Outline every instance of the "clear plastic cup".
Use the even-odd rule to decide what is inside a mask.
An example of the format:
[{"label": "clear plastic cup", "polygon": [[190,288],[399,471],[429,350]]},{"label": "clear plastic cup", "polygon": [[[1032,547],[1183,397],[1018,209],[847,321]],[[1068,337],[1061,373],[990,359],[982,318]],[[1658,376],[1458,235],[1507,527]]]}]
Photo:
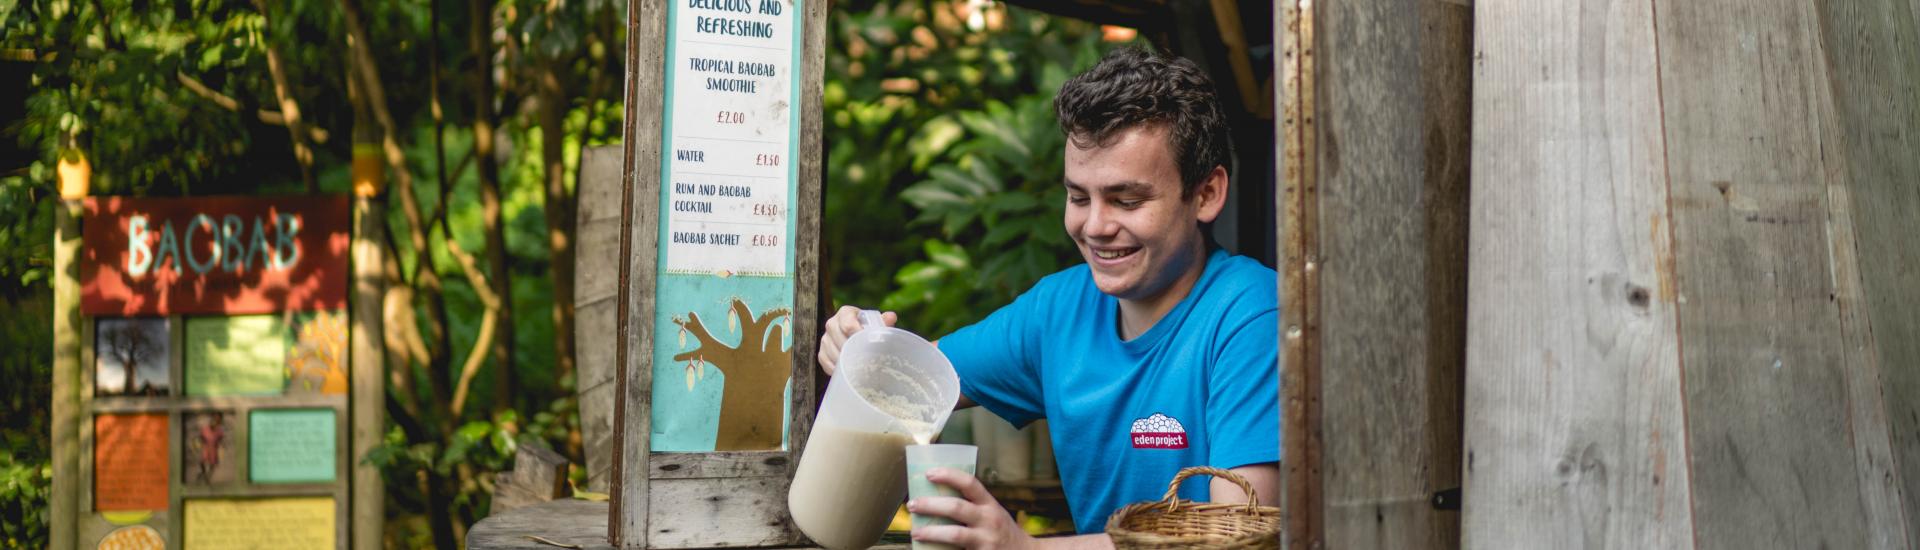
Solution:
[{"label": "clear plastic cup", "polygon": [[[971,445],[945,444],[910,445],[906,450],[908,495],[909,499],[934,496],[961,497],[956,489],[929,481],[926,476],[927,470],[942,468],[961,471],[971,475],[975,473],[978,447]],[[913,528],[936,525],[950,525],[956,522],[944,517],[912,514],[911,519]],[[952,550],[958,547],[947,544],[916,541],[911,542],[913,550]]]}]

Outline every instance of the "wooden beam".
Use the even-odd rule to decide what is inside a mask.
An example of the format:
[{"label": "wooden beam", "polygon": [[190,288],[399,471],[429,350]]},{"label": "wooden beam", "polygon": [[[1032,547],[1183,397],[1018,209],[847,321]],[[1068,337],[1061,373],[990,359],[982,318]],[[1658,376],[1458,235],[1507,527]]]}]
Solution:
[{"label": "wooden beam", "polygon": [[646,464],[651,450],[650,429],[655,272],[657,256],[661,150],[660,130],[664,114],[667,1],[663,0],[629,0],[625,111],[620,259],[626,260],[620,266],[616,328],[617,397],[614,424],[619,440],[614,454],[608,527],[610,543],[617,548],[647,548],[649,488]]},{"label": "wooden beam", "polygon": [[1319,294],[1302,305],[1317,321],[1311,348],[1319,371],[1322,536],[1328,548],[1442,549],[1458,547],[1458,513],[1436,509],[1433,495],[1459,486],[1461,381],[1464,360],[1471,11],[1448,3],[1420,2],[1410,7],[1397,0],[1355,0],[1313,5],[1313,94],[1310,175],[1316,204],[1308,211],[1315,248],[1304,269]]},{"label": "wooden beam", "polygon": [[351,257],[352,267],[350,357],[350,391],[351,451],[347,456],[351,474],[349,530],[352,548],[377,548],[383,546],[386,493],[382,476],[376,466],[361,463],[361,458],[383,442],[386,431],[385,402],[386,394],[384,329],[385,265],[384,251],[386,220],[384,200],[363,196],[355,198]]},{"label": "wooden beam", "polygon": [[1214,16],[1220,39],[1225,47],[1226,54],[1245,112],[1257,114],[1267,112],[1265,101],[1259,93],[1259,84],[1253,73],[1245,35],[1238,6],[1235,0],[1211,0],[1211,10]]},{"label": "wooden beam", "polygon": [[1898,0],[1875,0],[1850,3],[1816,3],[1815,14],[1824,56],[1826,84],[1815,88],[1833,93],[1824,144],[1826,172],[1835,176],[1826,185],[1835,295],[1845,342],[1847,395],[1862,501],[1866,506],[1869,548],[1920,548],[1920,314],[1920,250],[1911,243],[1920,230],[1920,122],[1920,66],[1911,61],[1920,58],[1920,1],[1908,0],[1905,14]]},{"label": "wooden beam", "polygon": [[1316,186],[1314,104],[1316,79],[1313,47],[1315,12],[1310,1],[1282,0],[1279,9],[1282,20],[1276,27],[1280,69],[1278,160],[1282,191],[1279,196],[1281,216],[1280,245],[1282,380],[1283,513],[1286,521],[1283,547],[1292,550],[1316,550],[1324,547],[1321,469],[1321,392],[1317,309],[1319,302],[1318,275],[1316,270],[1318,193]]},{"label": "wooden beam", "polygon": [[53,369],[51,414],[53,477],[49,496],[50,548],[79,548],[77,536],[80,519],[80,494],[92,489],[82,485],[82,424],[87,421],[82,413],[82,324],[78,262],[81,240],[80,232],[81,202],[76,198],[55,203],[55,224],[52,279],[53,295]]}]

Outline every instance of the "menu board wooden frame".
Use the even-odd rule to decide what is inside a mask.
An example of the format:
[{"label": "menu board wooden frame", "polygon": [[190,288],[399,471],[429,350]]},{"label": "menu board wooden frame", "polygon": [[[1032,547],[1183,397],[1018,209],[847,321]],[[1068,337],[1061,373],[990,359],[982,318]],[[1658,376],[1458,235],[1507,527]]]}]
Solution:
[{"label": "menu board wooden frame", "polygon": [[[346,331],[340,351],[348,387],[339,393],[299,392],[264,395],[195,396],[186,394],[186,335],[188,318],[223,314],[199,311],[144,315],[139,318],[166,320],[166,396],[97,395],[96,333],[101,320],[119,317],[86,315],[82,302],[82,263],[107,250],[86,250],[81,239],[82,223],[103,223],[86,219],[85,197],[69,197],[57,206],[53,287],[55,298],[53,448],[56,485],[50,504],[52,549],[91,549],[110,533],[122,527],[95,510],[96,416],[122,414],[164,414],[166,418],[166,509],[133,513],[130,521],[157,529],[168,548],[184,547],[186,502],[193,500],[243,501],[280,497],[324,497],[332,500],[334,546],[341,549],[379,546],[384,518],[384,490],[377,470],[354,461],[377,443],[384,423],[381,343],[378,339],[381,259],[377,253],[378,223],[383,209],[377,200],[363,197],[351,202],[352,219],[327,219],[339,227],[307,227],[307,231],[338,231],[352,236],[351,257],[328,258],[341,272],[327,275],[349,296],[345,302],[334,300],[317,310],[337,313]],[[250,479],[249,423],[253,412],[280,409],[329,411],[333,416],[331,482],[254,483]],[[189,485],[184,430],[188,415],[208,412],[230,415],[225,444],[231,480]],[[196,204],[273,204],[273,199],[233,198],[207,199]],[[288,197],[306,204],[313,204],[317,197]]]},{"label": "menu board wooden frame", "polygon": [[[804,544],[805,539],[787,515],[787,490],[811,426],[816,402],[815,353],[819,327],[818,258],[822,168],[821,139],[826,0],[803,0],[793,23],[802,41],[797,79],[799,93],[797,154],[790,161],[797,166],[795,193],[788,198],[795,227],[790,237],[794,261],[790,273],[794,283],[789,414],[786,450],[655,453],[651,444],[655,301],[660,242],[660,212],[666,96],[668,0],[629,0],[619,288],[616,334],[617,394],[608,540],[617,548],[755,547]],[[772,0],[792,8],[792,0]]]}]

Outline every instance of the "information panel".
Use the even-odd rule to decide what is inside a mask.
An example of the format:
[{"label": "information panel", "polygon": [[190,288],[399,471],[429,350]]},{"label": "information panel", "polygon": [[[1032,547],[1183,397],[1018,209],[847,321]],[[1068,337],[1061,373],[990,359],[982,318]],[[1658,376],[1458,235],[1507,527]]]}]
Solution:
[{"label": "information panel", "polygon": [[184,540],[186,547],[201,550],[249,550],[265,548],[292,550],[331,550],[335,548],[336,505],[332,497],[298,497],[292,498],[238,499],[194,499],[185,501]]},{"label": "information panel", "polygon": [[336,432],[336,418],[333,410],[327,409],[252,410],[250,421],[249,469],[252,482],[267,483],[330,482],[335,480]]},{"label": "information panel", "polygon": [[80,466],[72,475],[73,515],[53,514],[53,528],[61,550],[176,548],[347,548],[352,529],[378,530],[378,515],[368,513],[352,521],[348,472],[375,473],[352,461],[351,413],[380,405],[351,398],[350,393],[379,387],[380,377],[350,378],[349,254],[353,215],[349,197],[310,195],[295,197],[88,198],[77,208],[83,215],[63,221],[55,240],[73,269],[56,266],[56,287],[80,296],[54,318],[76,317],[70,339],[55,338],[55,347],[79,359],[70,366],[55,365],[56,376],[73,382],[79,426],[52,433],[58,461]]},{"label": "information panel", "polygon": [[679,0],[669,3],[665,124],[664,129],[655,327],[651,446],[654,451],[771,450],[784,448],[788,384],[791,374],[791,309],[793,300],[792,199],[797,193],[796,155],[800,40],[796,22],[804,7],[798,0]]},{"label": "information panel", "polygon": [[94,474],[94,504],[97,511],[144,510],[163,510],[167,508],[169,491],[168,476],[168,416],[164,414],[103,414],[95,417]]}]

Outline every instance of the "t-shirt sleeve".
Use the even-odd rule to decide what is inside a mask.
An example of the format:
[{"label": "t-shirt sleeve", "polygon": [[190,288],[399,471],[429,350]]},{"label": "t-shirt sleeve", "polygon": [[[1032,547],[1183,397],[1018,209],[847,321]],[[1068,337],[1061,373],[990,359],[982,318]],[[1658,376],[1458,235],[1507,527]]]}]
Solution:
[{"label": "t-shirt sleeve", "polygon": [[1047,290],[1041,284],[1023,294],[1012,303],[997,310],[982,321],[962,328],[940,339],[937,346],[952,362],[960,380],[963,395],[1018,427],[1045,417],[1040,368],[1041,362],[1037,323]]},{"label": "t-shirt sleeve", "polygon": [[1252,464],[1277,462],[1280,458],[1278,347],[1276,343],[1278,328],[1278,311],[1269,309],[1236,326],[1223,327],[1226,336],[1210,377],[1207,419],[1209,436],[1212,442],[1208,463],[1216,467],[1231,468]]}]

